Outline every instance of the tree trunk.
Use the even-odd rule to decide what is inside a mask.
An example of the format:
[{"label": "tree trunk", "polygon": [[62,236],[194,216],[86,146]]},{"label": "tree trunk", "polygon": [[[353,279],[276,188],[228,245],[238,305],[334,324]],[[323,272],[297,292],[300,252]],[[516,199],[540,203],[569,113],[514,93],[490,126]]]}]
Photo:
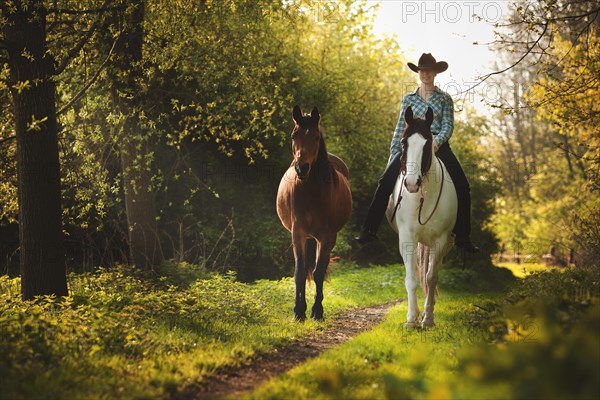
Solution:
[{"label": "tree trunk", "polygon": [[124,183],[124,193],[127,219],[129,230],[128,235],[131,260],[139,268],[150,269],[162,261],[163,257],[157,225],[154,195],[151,182],[152,174],[149,135],[142,127],[140,116],[143,102],[139,95],[144,92],[141,83],[143,77],[141,64],[142,58],[144,9],[144,0],[137,0],[132,2],[126,10],[118,11],[115,16],[115,26],[120,29],[121,34],[115,47],[114,64],[111,75],[113,110],[124,118],[119,139],[120,143],[121,161]]},{"label": "tree trunk", "polygon": [[9,54],[10,83],[12,92],[17,141],[18,193],[19,213],[20,261],[22,297],[26,300],[38,295],[52,294],[63,296],[68,294],[67,288],[61,217],[61,195],[55,96],[54,69],[54,59],[46,50],[46,12],[41,2],[33,2],[23,9],[18,3],[13,10],[2,9],[6,23],[3,29]]}]

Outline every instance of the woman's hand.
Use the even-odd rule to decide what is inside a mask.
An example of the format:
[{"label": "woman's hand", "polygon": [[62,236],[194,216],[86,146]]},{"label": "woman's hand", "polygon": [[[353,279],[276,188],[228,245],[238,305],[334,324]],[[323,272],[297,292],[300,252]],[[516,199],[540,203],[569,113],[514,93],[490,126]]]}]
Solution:
[{"label": "woman's hand", "polygon": [[440,145],[439,144],[438,142],[434,140],[433,143],[434,154],[435,152],[436,154],[438,150]]}]

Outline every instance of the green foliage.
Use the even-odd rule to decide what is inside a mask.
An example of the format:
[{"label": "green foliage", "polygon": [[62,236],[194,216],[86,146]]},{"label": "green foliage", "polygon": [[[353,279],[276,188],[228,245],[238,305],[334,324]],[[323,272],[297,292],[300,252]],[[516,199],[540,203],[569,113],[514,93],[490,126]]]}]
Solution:
[{"label": "green foliage", "polygon": [[[20,300],[19,278],[0,277],[0,311],[2,398],[154,398],[169,395],[214,373],[216,369],[243,364],[252,356],[324,328],[324,323],[308,322],[299,325],[292,318],[294,282],[288,278],[281,281],[259,281],[253,284],[245,284],[235,280],[235,274],[206,274],[198,266],[185,265],[170,265],[168,271],[178,270],[177,274],[151,280],[136,278],[128,269],[102,270],[98,272],[70,276],[70,298],[42,297],[26,302]],[[331,321],[337,313],[355,307],[383,303],[398,298],[403,290],[401,269],[396,266],[360,269],[352,265],[341,265],[326,285],[325,304],[327,320]],[[309,296],[314,295],[314,287],[309,287]]]},{"label": "green foliage", "polygon": [[600,325],[600,309],[599,305],[600,286],[591,274],[580,270],[571,270],[564,272],[554,271],[530,275],[520,282],[509,294],[506,301],[489,318],[497,321],[494,329],[497,346],[482,345],[462,350],[457,370],[464,378],[450,385],[455,397],[477,397],[493,395],[504,398],[576,398],[581,399],[594,398],[600,387],[600,347],[598,337]]},{"label": "green foliage", "polygon": [[[498,133],[490,145],[505,190],[498,202],[499,213],[493,219],[493,228],[502,241],[514,251],[541,256],[553,245],[559,257],[567,261],[572,249],[575,253],[575,263],[580,267],[599,270],[598,257],[600,253],[600,232],[598,228],[598,206],[600,144],[598,140],[598,104],[595,100],[599,91],[597,76],[600,65],[600,45],[598,27],[587,19],[597,13],[597,5],[590,1],[578,2],[571,7],[562,7],[560,1],[544,0],[534,5],[518,1],[508,9],[513,15],[506,31],[498,34],[501,43],[507,47],[506,57],[513,58],[513,52],[536,48],[531,46],[535,39],[546,48],[533,63],[521,63],[504,75],[502,87],[512,87],[512,101],[497,118]],[[522,59],[527,60],[535,51],[526,51]]]},{"label": "green foliage", "polygon": [[515,281],[513,273],[505,268],[499,268],[487,263],[480,263],[473,267],[464,269],[457,267],[443,266],[439,274],[439,285],[442,290],[448,290],[454,292],[470,292],[475,293],[498,292],[503,291],[512,285]]},{"label": "green foliage", "polygon": [[597,254],[600,254],[600,231],[598,231],[598,212],[600,205],[598,198],[590,189],[588,183],[575,171],[570,169],[568,162],[563,155],[552,149],[545,149],[538,155],[546,161],[537,165],[537,172],[530,177],[524,190],[526,197],[519,197],[509,193],[497,199],[497,212],[491,219],[489,226],[507,246],[506,250],[534,256],[534,260],[541,261],[541,256],[549,252],[551,246],[555,247],[557,255],[567,262],[571,249],[575,250],[575,263],[580,267],[598,270]]},{"label": "green foliage", "polygon": [[[338,1],[333,11],[327,2],[219,1],[196,2],[155,0],[146,2],[144,28],[143,59],[130,74],[122,74],[109,56],[124,26],[114,20],[113,13],[49,14],[49,47],[59,65],[57,84],[62,166],[63,219],[70,264],[77,270],[127,261],[127,222],[124,207],[123,170],[120,150],[125,139],[140,146],[133,160],[134,169],[153,172],[150,180],[142,185],[155,194],[160,238],[167,258],[203,265],[209,269],[235,268],[243,279],[289,275],[289,237],[274,215],[274,199],[278,182],[290,160],[288,134],[292,127],[290,114],[294,103],[306,109],[316,105],[321,110],[328,149],[342,157],[350,167],[356,214],[340,241],[351,237],[355,224],[360,223],[377,179],[383,169],[402,94],[402,83],[414,79],[406,70],[399,47],[393,40],[376,38],[371,32],[373,8],[368,2]],[[13,141],[2,144],[9,156],[0,162],[2,189],[0,196],[0,219],[3,225],[16,221],[16,177]],[[82,2],[60,1],[59,9],[81,10],[102,8],[105,3],[93,0]],[[129,100],[138,99],[131,115],[123,115],[112,107],[115,99]],[[0,103],[5,110],[9,104],[5,65],[0,74]],[[11,135],[12,115],[8,112],[2,114],[0,139]],[[135,138],[123,137],[124,124],[136,124]],[[109,5],[119,7],[123,2],[116,0]],[[336,251],[350,251],[349,245]],[[83,96],[71,102],[81,92]]]},{"label": "green foliage", "polygon": [[466,112],[467,120],[460,119],[455,122],[455,131],[450,143],[465,172],[471,188],[472,239],[484,250],[484,256],[488,257],[498,250],[498,240],[493,231],[489,226],[489,222],[495,210],[494,200],[500,191],[493,165],[493,161],[489,155],[484,144],[487,139],[491,136],[489,124],[484,117],[479,116],[473,112]]},{"label": "green foliage", "polygon": [[[295,103],[307,109],[318,105],[328,147],[349,165],[354,204],[353,218],[341,234],[335,252],[347,256],[352,250],[348,244],[364,217],[374,188],[388,157],[389,141],[398,117],[399,104],[408,83],[417,81],[406,67],[401,50],[395,40],[379,38],[371,33],[375,7],[368,2],[340,1],[335,3],[304,1],[285,2],[232,0],[199,2],[151,0],[145,6],[143,60],[127,75],[115,65],[113,45],[124,27],[109,13],[49,14],[49,47],[59,65],[57,84],[62,166],[63,220],[69,263],[76,270],[91,271],[95,266],[127,262],[127,221],[125,212],[123,180],[126,176],[155,195],[157,224],[166,258],[199,265],[208,270],[235,269],[242,280],[290,275],[291,267],[290,239],[273,212],[278,181],[291,161],[288,134],[292,129],[291,110]],[[9,157],[0,160],[0,224],[16,223],[16,177],[13,141],[1,144]],[[490,186],[474,184],[476,225],[487,220]],[[121,170],[124,141],[138,145],[132,164],[140,176]],[[58,9],[86,10],[103,8],[103,2],[63,0]],[[5,65],[0,73],[0,103],[5,109],[10,100],[5,82],[8,71]],[[0,139],[11,135],[12,116],[8,111],[0,119]],[[114,108],[115,98],[135,102],[131,115],[124,115]],[[477,153],[468,153],[469,141],[463,138],[465,162],[483,165]],[[387,254],[397,260],[397,250],[390,236]],[[136,126],[135,132],[123,137],[125,124]],[[468,123],[463,130],[478,130],[481,122]],[[493,238],[484,233],[485,246],[493,247]],[[116,8],[125,3],[119,0],[108,3]],[[141,171],[152,171],[147,183]],[[78,101],[70,101],[86,87]],[[2,254],[15,251],[13,246]]]},{"label": "green foliage", "polygon": [[453,390],[457,397],[486,397],[490,395],[499,397],[520,399],[526,398],[587,399],[594,398],[600,389],[599,371],[600,347],[597,333],[600,326],[600,308],[597,303],[581,316],[576,328],[569,332],[561,327],[561,321],[556,319],[555,311],[546,305],[539,304],[537,319],[526,321],[524,326],[519,323],[508,335],[518,335],[518,343],[512,343],[505,348],[484,346],[466,350],[462,355],[457,371],[463,377]]}]

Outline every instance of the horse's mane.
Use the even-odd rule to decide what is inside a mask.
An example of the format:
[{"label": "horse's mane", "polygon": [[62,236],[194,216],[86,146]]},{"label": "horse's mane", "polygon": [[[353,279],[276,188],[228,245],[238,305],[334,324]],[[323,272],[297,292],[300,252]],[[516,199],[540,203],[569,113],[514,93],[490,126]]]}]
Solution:
[{"label": "horse's mane", "polygon": [[322,132],[320,138],[319,150],[317,159],[312,170],[316,173],[310,175],[314,176],[313,180],[314,179],[320,180],[323,183],[332,183],[336,184],[338,181],[338,176],[334,168],[329,160],[328,152],[326,146]]}]

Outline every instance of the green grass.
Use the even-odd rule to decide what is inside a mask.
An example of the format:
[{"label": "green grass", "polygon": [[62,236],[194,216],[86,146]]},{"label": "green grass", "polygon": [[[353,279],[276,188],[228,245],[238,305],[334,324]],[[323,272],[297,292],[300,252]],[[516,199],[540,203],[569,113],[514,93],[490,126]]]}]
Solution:
[{"label": "green grass", "polygon": [[[0,359],[1,399],[37,398],[166,398],[214,373],[219,368],[239,365],[252,356],[326,328],[339,312],[405,298],[404,269],[401,265],[361,267],[340,262],[325,285],[325,323],[293,321],[294,284],[291,278],[247,284],[238,282],[233,275],[203,275],[188,264],[180,275],[172,265],[169,276],[156,280],[141,280],[122,270],[70,276],[71,297],[59,301],[48,297],[26,302],[19,300],[18,280],[0,276]],[[393,307],[386,321],[374,329],[298,367],[258,389],[250,398],[470,398],[493,397],[520,398],[556,394],[582,398],[598,389],[600,315],[597,283],[578,270],[529,275],[517,284],[509,270],[487,266],[474,269],[442,269],[435,329],[427,331],[404,330],[406,303]],[[314,287],[310,285],[308,307],[312,305]],[[566,364],[570,375],[555,366]],[[548,388],[546,392],[535,391],[541,386]],[[537,384],[543,378],[546,386]]]},{"label": "green grass", "polygon": [[[275,281],[261,281],[251,284],[238,283],[233,276],[211,275],[197,281],[175,279],[180,286],[169,285],[172,276],[150,283],[118,270],[70,276],[71,297],[58,301],[52,298],[42,298],[25,303],[19,299],[19,280],[0,276],[0,355],[1,399],[30,398],[154,398],[173,393],[212,374],[219,368],[238,365],[257,353],[270,351],[275,347],[325,328],[338,313],[353,308],[389,302],[403,296],[403,270],[398,266],[380,266],[364,269],[346,263],[338,266],[325,286],[325,322],[293,322],[294,283],[291,278]],[[315,285],[310,285],[308,305],[312,306]],[[193,276],[186,265],[185,275]]]},{"label": "green grass", "polygon": [[[556,272],[532,275],[515,285],[506,293],[485,291],[485,282],[473,282],[473,271],[442,270],[442,287],[436,308],[436,327],[432,330],[407,330],[404,325],[407,309],[406,302],[396,306],[390,313],[386,321],[374,329],[295,368],[266,384],[246,397],[252,399],[403,399],[486,398],[520,399],[539,398],[593,399],[600,389],[600,303],[598,299],[598,283],[581,271]],[[494,276],[489,273],[478,278]]]},{"label": "green grass", "polygon": [[[403,303],[393,308],[384,323],[372,330],[364,333],[355,339],[325,353],[321,356],[298,367],[260,388],[249,397],[259,399],[340,399],[408,398],[435,391],[437,382],[449,379],[458,361],[457,352],[462,348],[485,339],[487,332],[468,320],[468,315],[477,310],[474,304],[483,300],[476,296],[466,294],[441,293],[436,310],[436,328],[432,330],[409,330],[405,328],[407,305]],[[442,396],[444,392],[435,392],[433,397]]]},{"label": "green grass", "polygon": [[[444,397],[449,389],[437,384],[452,378],[454,370],[458,362],[458,353],[462,348],[491,340],[490,323],[481,316],[490,305],[500,301],[505,294],[499,290],[494,291],[490,288],[501,286],[499,282],[493,283],[478,278],[478,273],[470,270],[442,270],[440,278],[441,286],[435,311],[436,327],[430,330],[417,330],[404,328],[408,304],[404,302],[392,308],[384,323],[348,342],[339,346],[271,381],[247,397],[253,399],[346,399],[411,398],[431,394],[433,398]],[[422,310],[424,298],[419,289],[419,305]],[[506,277],[503,271],[495,271]]]},{"label": "green grass", "polygon": [[523,278],[534,273],[543,272],[547,272],[553,270],[561,270],[557,267],[551,267],[541,263],[522,263],[518,264],[513,262],[501,262],[497,263],[498,267],[504,268],[510,270],[515,276],[519,278]]}]

